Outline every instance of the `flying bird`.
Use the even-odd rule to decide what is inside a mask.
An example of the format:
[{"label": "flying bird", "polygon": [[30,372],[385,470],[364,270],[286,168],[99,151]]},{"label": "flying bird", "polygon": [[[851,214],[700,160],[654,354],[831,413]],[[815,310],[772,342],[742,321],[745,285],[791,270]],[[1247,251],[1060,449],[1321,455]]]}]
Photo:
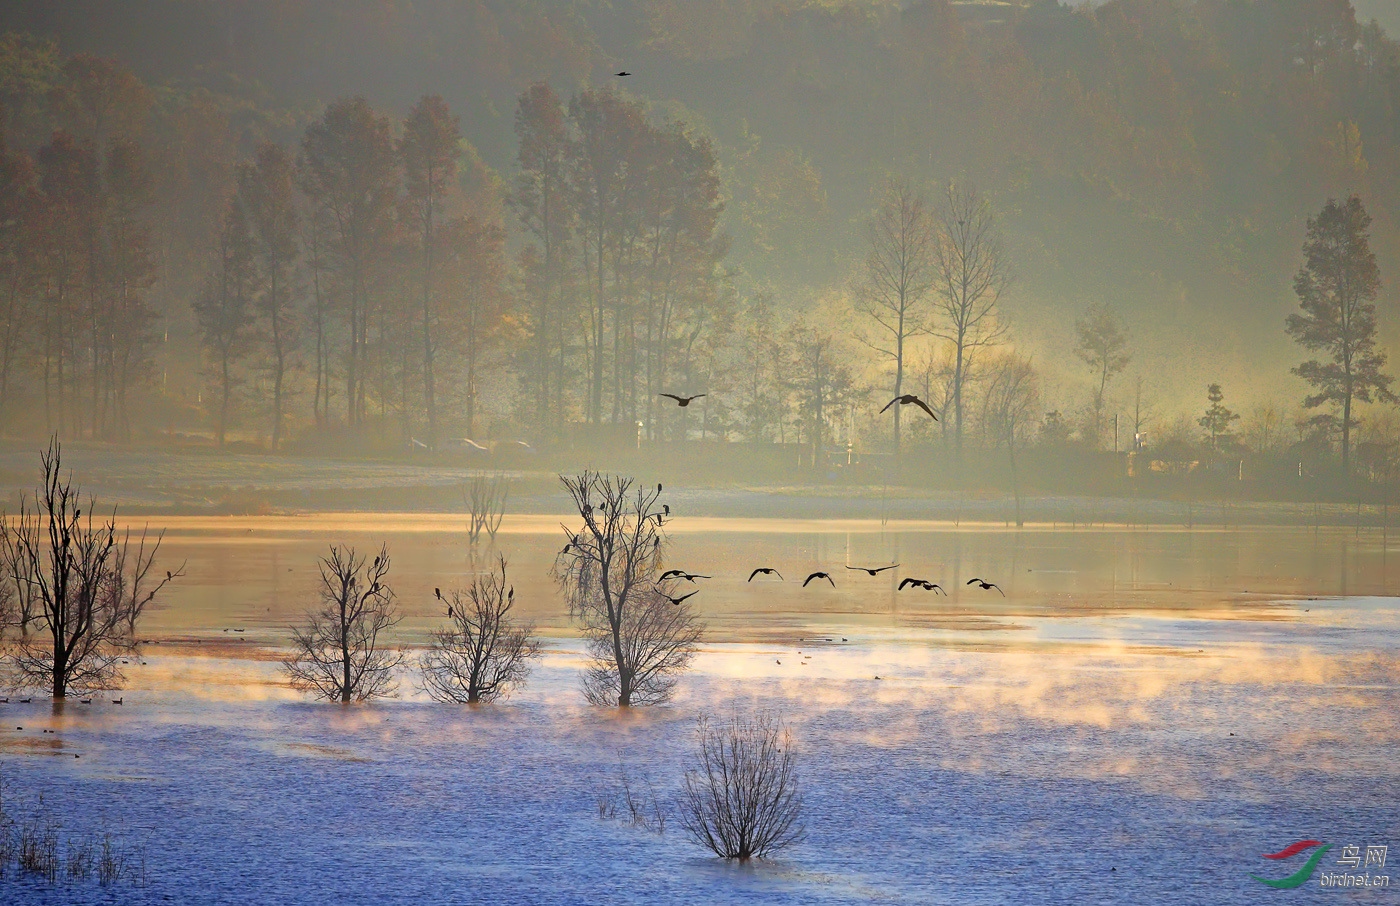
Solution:
[{"label": "flying bird", "polygon": [[688,397],[683,397],[668,393],[661,393],[660,396],[672,399],[682,408],[687,407],[692,401],[706,396],[708,394],[700,394]]},{"label": "flying bird", "polygon": [[848,570],[865,572],[873,577],[884,571],[897,568],[899,564],[890,565],[878,568],[872,568],[845,566]]},{"label": "flying bird", "polygon": [[926,580],[910,577],[905,577],[899,584],[897,591],[903,591],[907,586],[912,585],[916,587],[927,587],[930,583]]},{"label": "flying bird", "polygon": [[613,74],[617,77],[626,77],[632,75],[632,73],[625,70],[617,72]]},{"label": "flying bird", "polygon": [[972,578],[965,584],[970,586],[976,584],[983,590],[996,589],[1005,598],[1004,591],[999,588],[995,583],[991,583],[984,581],[979,578]]},{"label": "flying bird", "polygon": [[775,568],[756,568],[750,575],[747,581],[752,582],[755,577],[760,574],[769,575],[776,575],[781,582],[783,578],[780,573]]},{"label": "flying bird", "polygon": [[934,421],[938,421],[937,417],[928,405],[917,396],[913,394],[906,394],[895,397],[880,410],[882,414],[896,404],[907,405],[915,405],[927,413]]},{"label": "flying bird", "polygon": [[819,571],[810,574],[803,583],[803,587],[815,579],[825,578],[835,589],[835,583],[828,573]]},{"label": "flying bird", "polygon": [[684,580],[693,582],[697,579],[707,579],[712,578],[712,576],[697,574],[691,574],[679,569],[672,569],[666,571],[659,577],[659,581],[664,581],[670,578],[680,578]]},{"label": "flying bird", "polygon": [[679,605],[684,601],[690,597],[698,594],[698,590],[696,590],[677,598],[673,598],[668,595],[662,595],[674,605]]}]

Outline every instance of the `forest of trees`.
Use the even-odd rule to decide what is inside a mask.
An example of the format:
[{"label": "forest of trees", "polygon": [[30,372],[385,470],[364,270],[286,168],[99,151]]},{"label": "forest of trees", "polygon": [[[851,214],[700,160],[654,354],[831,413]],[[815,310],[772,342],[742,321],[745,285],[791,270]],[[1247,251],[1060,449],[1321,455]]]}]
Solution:
[{"label": "forest of trees", "polygon": [[[0,22],[0,425],[6,433],[131,441],[197,437],[267,449],[430,450],[457,438],[521,438],[539,446],[577,438],[801,442],[820,455],[833,442],[874,450],[1075,443],[1109,449],[1120,421],[1151,441],[1221,451],[1222,432],[1196,425],[1207,381],[1241,407],[1239,444],[1350,450],[1389,436],[1390,392],[1308,395],[1306,368],[1287,395],[1264,395],[1298,360],[1284,328],[1306,230],[1329,199],[1358,198],[1377,273],[1371,342],[1380,356],[1398,334],[1385,281],[1400,261],[1400,46],[1343,0],[1116,0],[1096,6],[728,0],[632,0],[605,11],[567,2],[315,6],[253,3],[236,18],[212,5],[139,4],[129,15],[92,1],[90,17],[49,17],[40,4],[14,3]],[[871,417],[895,391],[919,393],[941,420]],[[189,46],[152,46],[146,29],[157,20],[192,37]],[[357,72],[369,52],[417,66],[407,80],[384,60]],[[659,398],[660,391],[707,395],[687,410]],[[607,75],[624,53],[639,74],[625,81]],[[1191,332],[1193,346],[1177,354],[1172,330]],[[1243,366],[1218,353],[1252,348]]]}]

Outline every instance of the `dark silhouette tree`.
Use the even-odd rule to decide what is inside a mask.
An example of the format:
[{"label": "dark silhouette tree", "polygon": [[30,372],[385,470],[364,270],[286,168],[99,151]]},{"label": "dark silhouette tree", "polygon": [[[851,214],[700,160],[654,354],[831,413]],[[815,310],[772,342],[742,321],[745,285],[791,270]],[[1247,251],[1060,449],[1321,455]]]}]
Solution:
[{"label": "dark silhouette tree", "polygon": [[632,478],[585,472],[575,477],[560,476],[584,525],[577,530],[564,529],[569,542],[556,559],[552,570],[569,603],[571,616],[581,624],[592,660],[584,678],[584,694],[592,704],[625,707],[666,702],[694,654],[703,629],[687,603],[673,605],[655,579],[662,557],[664,511],[658,502],[662,490],[638,487]]},{"label": "dark silhouette tree", "polygon": [[144,529],[133,557],[130,531],[119,537],[114,514],[96,519],[96,502],[89,498],[85,513],[79,490],[61,467],[61,446],[55,438],[41,458],[43,479],[32,503],[22,497],[18,517],[3,520],[6,581],[13,583],[12,593],[23,605],[27,600],[31,619],[38,624],[40,632],[22,639],[12,659],[22,685],[49,688],[56,701],[70,693],[117,688],[124,682],[119,667],[120,655],[135,645],[135,628],[143,610],[168,583],[183,573],[183,567],[151,587],[148,577],[160,546],[160,535],[149,549]]},{"label": "dark silhouette tree", "polygon": [[514,623],[511,614],[514,604],[514,588],[508,584],[505,557],[498,557],[497,569],[475,577],[466,590],[453,590],[441,599],[448,604],[449,626],[433,633],[433,641],[423,656],[421,666],[424,689],[435,701],[472,704],[493,702],[524,682],[529,672],[530,662],[540,654],[540,644],[532,638],[533,627]]},{"label": "dark silhouette tree", "polygon": [[308,613],[305,623],[293,630],[293,655],[282,663],[293,687],[322,699],[344,703],[367,700],[393,693],[396,685],[393,672],[404,656],[401,651],[389,648],[379,636],[398,623],[393,592],[385,583],[391,565],[385,546],[369,564],[351,548],[334,545],[320,563],[322,609]]},{"label": "dark silhouette tree", "polygon": [[1316,390],[1303,401],[1308,410],[1327,405],[1340,413],[1321,413],[1311,420],[1316,427],[1335,422],[1340,432],[1343,474],[1350,473],[1351,432],[1356,425],[1354,402],[1394,402],[1397,398],[1390,388],[1393,378],[1384,372],[1387,356],[1376,348],[1376,299],[1381,285],[1379,268],[1369,244],[1368,230],[1371,220],[1358,196],[1353,195],[1341,203],[1330,199],[1316,218],[1309,218],[1303,250],[1305,263],[1294,278],[1294,289],[1302,311],[1288,316],[1286,332],[1305,349],[1326,354],[1328,361],[1309,360],[1291,369]]},{"label": "dark silhouette tree", "polygon": [[693,839],[724,859],[742,862],[767,856],[799,841],[805,832],[801,817],[803,802],[798,786],[790,731],[775,719],[763,715],[753,720],[736,719],[718,727],[702,717],[698,727],[698,749],[694,766],[686,771],[680,802],[682,824]]}]

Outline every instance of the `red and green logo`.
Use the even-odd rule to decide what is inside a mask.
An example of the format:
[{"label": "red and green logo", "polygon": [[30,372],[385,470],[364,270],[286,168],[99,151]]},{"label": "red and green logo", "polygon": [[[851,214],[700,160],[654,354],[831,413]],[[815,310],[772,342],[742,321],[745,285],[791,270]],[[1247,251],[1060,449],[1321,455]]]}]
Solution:
[{"label": "red and green logo", "polygon": [[1316,840],[1298,840],[1276,853],[1263,854],[1263,858],[1274,860],[1284,860],[1315,847],[1319,847],[1295,873],[1283,878],[1273,879],[1251,874],[1250,877],[1270,887],[1278,889],[1291,889],[1299,887],[1308,881],[1314,873],[1318,864],[1328,850],[1332,849],[1331,844],[1324,844]]}]

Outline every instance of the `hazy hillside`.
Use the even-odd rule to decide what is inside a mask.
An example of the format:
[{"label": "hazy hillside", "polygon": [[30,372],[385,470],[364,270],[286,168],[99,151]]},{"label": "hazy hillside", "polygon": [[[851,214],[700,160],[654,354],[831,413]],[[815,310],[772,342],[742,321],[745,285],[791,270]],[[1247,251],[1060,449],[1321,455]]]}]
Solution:
[{"label": "hazy hillside", "polygon": [[[515,174],[514,99],[533,81],[548,80],[563,97],[587,85],[618,84],[609,74],[620,65],[636,73],[620,85],[659,119],[679,119],[713,140],[724,208],[719,227],[731,240],[722,264],[741,296],[766,289],[787,309],[804,309],[847,290],[881,183],[892,175],[935,189],[951,181],[978,186],[1001,216],[1017,279],[1002,308],[1014,347],[1033,354],[1045,374],[1047,409],[1082,406],[1089,383],[1084,368],[1069,356],[1072,319],[1093,302],[1109,305],[1132,337],[1130,375],[1141,374],[1160,412],[1199,408],[1206,380],[1221,380],[1236,403],[1264,398],[1292,406],[1303,389],[1286,371],[1300,356],[1283,332],[1305,222],[1329,196],[1359,191],[1375,219],[1373,243],[1382,267],[1381,335],[1390,349],[1400,337],[1400,238],[1392,213],[1400,202],[1400,49],[1384,32],[1400,15],[1389,0],[1335,4],[1320,0],[1114,0],[1094,8],[986,3],[765,0],[619,0],[613,3],[482,0],[475,2],[107,2],[10,2],[0,9],[0,28],[57,39],[60,52],[114,55],[152,88],[159,108],[193,96],[212,98],[231,124],[214,170],[224,174],[263,137],[293,143],[328,101],[358,93],[397,118],[425,91],[444,95],[479,161],[478,190],[500,195]],[[154,291],[176,336],[195,332],[187,304],[204,270],[193,250],[170,254],[171,269]],[[53,123],[23,105],[24,78],[9,73],[13,144],[36,148]],[[507,247],[517,250],[522,236],[507,216]],[[178,234],[211,248],[208,229]]]}]

